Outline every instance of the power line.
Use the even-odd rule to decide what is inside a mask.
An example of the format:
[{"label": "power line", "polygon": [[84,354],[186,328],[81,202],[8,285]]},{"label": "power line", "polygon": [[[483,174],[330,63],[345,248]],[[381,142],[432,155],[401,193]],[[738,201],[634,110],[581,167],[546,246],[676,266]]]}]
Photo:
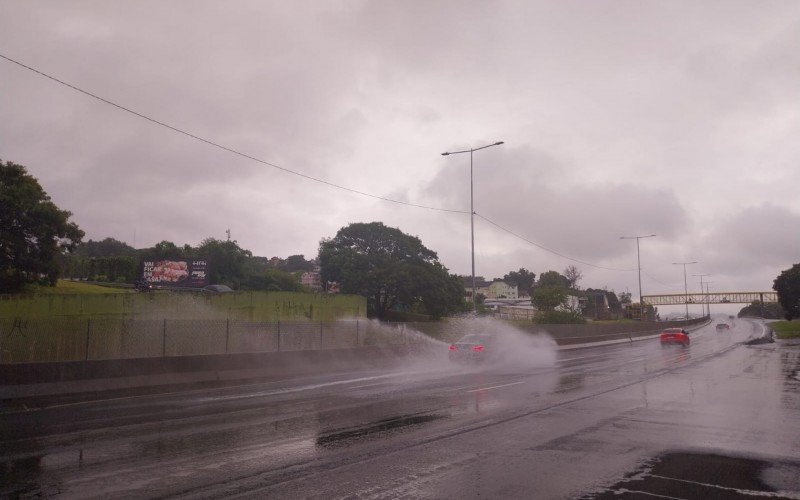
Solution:
[{"label": "power line", "polygon": [[679,286],[671,285],[665,283],[659,280],[653,276],[644,271],[642,271],[643,274],[647,276],[652,280],[668,288],[673,289],[679,289]]},{"label": "power line", "polygon": [[540,249],[568,260],[595,268],[612,271],[628,272],[637,270],[635,269],[630,269],[614,268],[597,265],[567,256],[559,252],[546,247],[514,232],[481,215],[476,212],[475,215],[481,219],[501,230]]},{"label": "power line", "polygon": [[0,53],[0,58],[33,72],[78,92],[140,118],[196,140],[236,155],[282,171],[291,174],[335,188],[347,191],[356,194],[396,204],[425,209],[452,213],[469,214],[468,210],[457,210],[416,204],[372,194],[312,176],[269,162],[207,139],[143,114],[87,91],[34,68]]}]

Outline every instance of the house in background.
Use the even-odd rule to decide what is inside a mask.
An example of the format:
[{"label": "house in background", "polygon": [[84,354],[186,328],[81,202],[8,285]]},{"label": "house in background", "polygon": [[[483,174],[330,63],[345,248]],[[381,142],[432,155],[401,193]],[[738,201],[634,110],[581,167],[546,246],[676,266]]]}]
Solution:
[{"label": "house in background", "polygon": [[[518,287],[515,285],[510,285],[502,280],[498,279],[488,282],[482,277],[476,277],[476,294],[482,294],[487,299],[515,299],[519,298],[518,293]],[[468,303],[472,301],[472,282],[471,277],[464,277],[463,282],[466,292],[465,297]]]}]

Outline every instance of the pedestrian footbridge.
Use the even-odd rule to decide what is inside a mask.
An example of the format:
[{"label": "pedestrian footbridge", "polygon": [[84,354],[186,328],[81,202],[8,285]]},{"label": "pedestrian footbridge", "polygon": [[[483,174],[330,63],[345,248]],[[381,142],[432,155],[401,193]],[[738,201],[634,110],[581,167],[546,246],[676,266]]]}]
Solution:
[{"label": "pedestrian footbridge", "polygon": [[642,301],[647,304],[656,306],[695,304],[713,304],[744,303],[749,304],[754,303],[774,303],[778,302],[777,292],[720,292],[676,294],[646,295],[642,296]]}]

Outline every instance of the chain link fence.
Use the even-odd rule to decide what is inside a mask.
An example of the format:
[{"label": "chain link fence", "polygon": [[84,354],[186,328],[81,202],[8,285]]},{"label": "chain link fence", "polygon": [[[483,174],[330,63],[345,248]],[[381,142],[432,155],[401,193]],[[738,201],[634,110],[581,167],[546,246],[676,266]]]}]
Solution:
[{"label": "chain link fence", "polygon": [[264,352],[293,351],[352,348],[363,346],[398,345],[420,342],[420,336],[400,325],[389,325],[369,320],[359,319],[330,322],[260,322],[219,319],[132,319],[110,318],[30,318],[0,319],[0,364],[121,359]]}]

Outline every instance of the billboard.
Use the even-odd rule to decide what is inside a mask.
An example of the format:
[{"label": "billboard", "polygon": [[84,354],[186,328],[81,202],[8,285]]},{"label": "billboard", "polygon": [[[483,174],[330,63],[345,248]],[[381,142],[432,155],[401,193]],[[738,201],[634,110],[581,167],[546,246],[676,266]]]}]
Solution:
[{"label": "billboard", "polygon": [[143,262],[142,269],[142,279],[155,286],[174,287],[184,287],[201,288],[208,285],[208,264],[206,260],[183,260],[179,259],[169,260],[147,260]]}]

